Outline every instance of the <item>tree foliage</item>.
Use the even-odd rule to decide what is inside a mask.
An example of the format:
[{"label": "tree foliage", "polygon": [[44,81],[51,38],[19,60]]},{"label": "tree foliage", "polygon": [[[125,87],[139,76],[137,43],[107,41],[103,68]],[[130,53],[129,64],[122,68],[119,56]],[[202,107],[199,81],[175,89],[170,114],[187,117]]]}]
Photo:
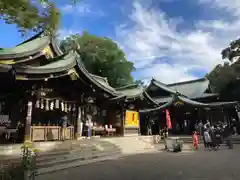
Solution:
[{"label": "tree foliage", "polygon": [[228,47],[222,50],[221,55],[222,53],[222,58],[224,59],[228,59],[229,61],[233,61],[235,57],[236,59],[237,57],[236,61],[238,61],[240,56],[240,39],[239,39],[232,41]]},{"label": "tree foliage", "polygon": [[[222,50],[221,55],[222,53],[222,58],[225,59],[229,60],[229,62],[226,62],[222,65],[217,65],[208,75],[207,73],[207,77],[210,81],[210,84],[214,91],[223,94],[228,94],[228,95],[232,94],[232,92],[236,90],[237,86],[233,88],[237,83],[240,76],[240,63],[239,59],[240,55],[240,38],[236,40],[231,42],[228,47]],[[229,88],[231,84],[231,88],[229,90]]]},{"label": "tree foliage", "polygon": [[128,61],[123,51],[119,48],[117,44],[109,38],[103,37],[98,37],[94,35],[89,34],[85,31],[82,35],[76,34],[69,37],[62,41],[61,40],[60,46],[63,51],[67,52],[71,50],[75,50],[79,53],[84,64],[86,68],[90,73],[108,78],[110,85],[114,87],[118,87],[126,85],[133,83],[133,79],[131,73],[134,69],[133,63]]},{"label": "tree foliage", "polygon": [[0,18],[9,24],[16,24],[18,28],[21,33],[24,33],[30,30],[31,31],[36,31],[34,32],[42,31],[46,31],[51,32],[57,29],[60,21],[60,13],[56,7],[55,3],[50,2],[47,0],[0,0]]},{"label": "tree foliage", "polygon": [[220,64],[218,65],[208,74],[206,76],[210,81],[210,83],[211,87],[214,92],[218,92],[218,93],[222,91],[228,83],[236,78],[236,71],[235,67],[231,66],[229,63],[225,63],[222,65]]}]

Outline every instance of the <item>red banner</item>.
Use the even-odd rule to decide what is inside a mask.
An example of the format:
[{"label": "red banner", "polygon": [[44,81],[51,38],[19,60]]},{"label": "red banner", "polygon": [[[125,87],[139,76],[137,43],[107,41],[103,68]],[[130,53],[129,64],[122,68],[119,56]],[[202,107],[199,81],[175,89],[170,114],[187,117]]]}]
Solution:
[{"label": "red banner", "polygon": [[168,129],[172,129],[172,127],[170,115],[169,111],[166,109],[166,121]]}]

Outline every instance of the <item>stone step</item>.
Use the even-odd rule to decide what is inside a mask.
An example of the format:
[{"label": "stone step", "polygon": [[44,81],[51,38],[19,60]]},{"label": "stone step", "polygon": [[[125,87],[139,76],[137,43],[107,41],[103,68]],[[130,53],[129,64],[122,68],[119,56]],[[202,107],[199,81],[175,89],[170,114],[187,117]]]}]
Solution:
[{"label": "stone step", "polygon": [[41,171],[41,169],[44,168],[57,166],[61,164],[67,164],[76,161],[84,161],[86,160],[99,158],[103,157],[110,156],[118,154],[121,154],[121,151],[105,151],[103,152],[97,152],[93,153],[89,152],[88,154],[83,154],[79,152],[77,152],[70,154],[65,155],[60,157],[56,157],[55,159],[39,161],[37,161],[37,165],[38,173],[40,169],[40,173]]},{"label": "stone step", "polygon": [[[91,140],[88,140],[86,144],[81,142],[80,144],[76,143],[73,144],[72,148],[68,149],[65,149],[57,150],[53,152],[43,153],[39,153],[37,157],[37,174],[47,173],[50,172],[67,168],[76,166],[73,164],[81,164],[85,162],[93,159],[97,159],[105,157],[118,155],[122,154],[121,149],[116,145],[110,142]],[[72,144],[68,142],[68,146],[69,148]]]},{"label": "stone step", "polygon": [[38,169],[38,173],[37,171],[36,175],[40,175],[53,172],[62,170],[70,168],[74,168],[79,166],[91,163],[103,161],[117,159],[123,156],[118,154],[110,156],[109,155],[105,157],[101,157],[95,158],[95,157],[91,159],[85,160],[79,159],[81,160],[76,160],[66,163],[62,163],[55,166],[48,167],[44,168]]},{"label": "stone step", "polygon": [[42,154],[40,153],[37,154],[37,159],[38,161],[49,160],[65,156],[65,155],[77,153],[85,154],[92,153],[98,153],[103,152],[116,151],[120,150],[119,148],[115,147],[96,148],[95,145],[94,147],[80,148],[78,150],[78,148],[71,150],[62,150],[51,152],[46,152]]}]

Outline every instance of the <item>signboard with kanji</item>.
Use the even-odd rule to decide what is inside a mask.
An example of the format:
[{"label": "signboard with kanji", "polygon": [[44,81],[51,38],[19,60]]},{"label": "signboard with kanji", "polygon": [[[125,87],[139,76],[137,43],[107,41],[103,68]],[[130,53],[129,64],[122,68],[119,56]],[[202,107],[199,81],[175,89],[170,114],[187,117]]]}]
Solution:
[{"label": "signboard with kanji", "polygon": [[125,121],[125,127],[130,127],[139,128],[139,112],[135,111],[131,111],[127,110],[126,112]]}]

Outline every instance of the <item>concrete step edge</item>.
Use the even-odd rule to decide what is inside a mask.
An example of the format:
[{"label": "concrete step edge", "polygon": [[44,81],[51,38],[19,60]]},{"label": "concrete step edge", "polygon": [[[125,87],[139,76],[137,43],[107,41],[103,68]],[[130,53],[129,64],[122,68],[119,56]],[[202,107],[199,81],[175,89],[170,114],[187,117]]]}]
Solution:
[{"label": "concrete step edge", "polygon": [[[43,158],[51,156],[56,156],[63,155],[70,152],[87,152],[91,151],[95,152],[95,150],[92,150],[95,148],[79,148],[81,149],[75,148],[77,149],[68,149],[56,151],[44,152],[37,153],[37,158]],[[105,150],[110,150],[113,148],[103,148],[105,152]]]},{"label": "concrete step edge", "polygon": [[78,160],[83,160],[88,159],[94,157],[100,157],[113,154],[120,153],[122,152],[120,151],[113,151],[109,152],[105,151],[107,152],[97,153],[90,153],[83,155],[85,154],[79,154],[81,153],[77,154],[67,155],[63,158],[59,159],[55,159],[44,161],[37,161],[37,165],[38,167],[42,166],[46,166],[62,163],[69,161],[75,160],[80,159]]},{"label": "concrete step edge", "polygon": [[84,165],[91,163],[104,161],[109,160],[117,159],[123,156],[124,155],[117,154],[115,155],[105,157],[93,158],[95,159],[78,160],[66,163],[60,164],[55,165],[50,167],[46,167],[38,169],[36,174],[39,175],[40,175],[53,172],[70,168],[73,168]]}]

